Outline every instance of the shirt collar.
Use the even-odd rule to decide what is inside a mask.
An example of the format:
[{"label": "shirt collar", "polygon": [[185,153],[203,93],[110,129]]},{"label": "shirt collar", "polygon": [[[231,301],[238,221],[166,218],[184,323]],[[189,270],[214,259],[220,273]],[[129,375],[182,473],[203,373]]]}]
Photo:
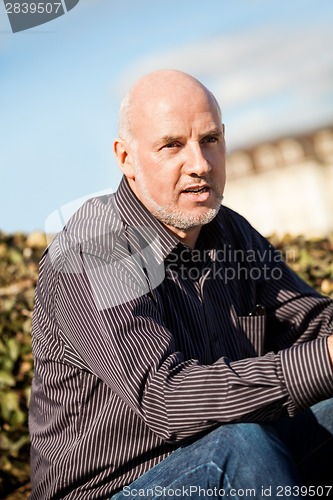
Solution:
[{"label": "shirt collar", "polygon": [[123,177],[116,193],[115,194],[115,200],[120,217],[128,226],[138,228],[144,237],[145,227],[147,230],[147,241],[151,241],[152,237],[152,231],[154,232],[154,236],[157,237],[159,244],[162,258],[165,259],[173,249],[177,246],[179,242],[178,238],[169,231],[141,202],[136,196],[129,186],[125,177]]}]

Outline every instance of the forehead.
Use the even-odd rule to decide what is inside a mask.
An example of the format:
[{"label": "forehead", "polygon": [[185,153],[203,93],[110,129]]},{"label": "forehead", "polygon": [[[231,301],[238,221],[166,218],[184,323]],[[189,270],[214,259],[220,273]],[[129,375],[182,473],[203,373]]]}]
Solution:
[{"label": "forehead", "polygon": [[201,91],[185,93],[175,89],[174,94],[151,96],[140,108],[138,105],[136,119],[135,134],[137,137],[149,134],[155,136],[162,134],[179,135],[197,132],[199,134],[212,129],[222,127],[220,111],[214,98],[211,94]]}]

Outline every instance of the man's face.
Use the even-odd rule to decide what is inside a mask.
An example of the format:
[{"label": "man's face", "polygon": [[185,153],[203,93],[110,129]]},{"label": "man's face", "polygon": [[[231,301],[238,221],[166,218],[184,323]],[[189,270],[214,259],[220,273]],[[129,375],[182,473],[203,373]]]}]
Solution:
[{"label": "man's face", "polygon": [[200,90],[192,93],[185,101],[183,96],[176,94],[167,99],[148,102],[134,128],[134,146],[132,150],[133,169],[135,173],[130,185],[141,202],[163,223],[176,232],[180,230],[185,231],[209,222],[216,214],[221,204],[225,183],[225,149],[224,132],[217,106],[212,98]]}]

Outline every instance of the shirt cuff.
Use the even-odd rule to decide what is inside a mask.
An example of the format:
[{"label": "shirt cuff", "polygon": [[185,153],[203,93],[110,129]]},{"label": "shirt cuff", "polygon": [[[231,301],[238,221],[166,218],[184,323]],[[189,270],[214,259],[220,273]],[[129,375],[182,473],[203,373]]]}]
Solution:
[{"label": "shirt cuff", "polygon": [[289,394],[298,409],[303,409],[309,407],[322,400],[332,397],[333,393],[333,368],[330,359],[327,344],[327,337],[323,337],[315,340],[294,346],[280,352],[282,370]]}]

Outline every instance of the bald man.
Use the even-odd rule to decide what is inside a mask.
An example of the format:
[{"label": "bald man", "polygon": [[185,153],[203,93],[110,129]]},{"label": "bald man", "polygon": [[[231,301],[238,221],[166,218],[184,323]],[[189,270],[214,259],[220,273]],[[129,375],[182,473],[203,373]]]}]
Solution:
[{"label": "bald man", "polygon": [[32,333],[35,368],[30,409],[32,499],[118,499],[127,497],[258,498],[302,498],[309,496],[330,496],[332,486],[333,304],[299,279],[284,263],[279,253],[239,215],[221,204],[226,180],[224,128],[217,100],[199,81],[181,71],[158,71],[141,79],[126,95],[120,108],[119,135],[113,147],[124,176],[115,195],[94,198],[85,203],[56,237],[42,258],[37,288]]}]

